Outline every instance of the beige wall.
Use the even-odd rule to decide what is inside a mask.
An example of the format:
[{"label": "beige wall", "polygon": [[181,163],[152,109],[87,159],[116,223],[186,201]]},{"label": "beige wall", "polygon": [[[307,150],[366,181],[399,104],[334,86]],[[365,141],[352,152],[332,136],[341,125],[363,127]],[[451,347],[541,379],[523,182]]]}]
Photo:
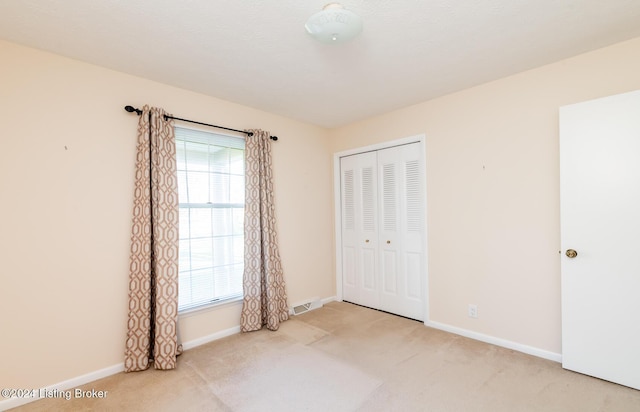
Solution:
[{"label": "beige wall", "polygon": [[[332,151],[336,152],[422,133],[426,135],[428,214],[429,293],[431,321],[555,353],[561,353],[559,192],[558,106],[600,97],[640,89],[640,38],[629,41],[353,124],[331,132]],[[478,305],[479,319],[472,319],[467,316],[468,303]]]},{"label": "beige wall", "polygon": [[[332,222],[332,153],[380,142],[424,133],[427,137],[430,320],[553,352],[560,353],[558,146],[558,106],[640,88],[640,38],[330,131],[206,96],[0,41],[0,199],[0,332],[0,351],[4,356],[0,373],[0,387],[43,387],[121,363],[124,349],[129,235],[136,117],[123,111],[124,104],[160,106],[178,115],[239,128],[254,127],[270,130],[282,139],[274,144],[277,210],[283,263],[291,304],[315,296],[324,298],[335,295]],[[192,341],[238,325],[239,305],[231,305],[182,318],[180,324],[183,341]],[[478,304],[479,320],[466,317],[467,303]]]},{"label": "beige wall", "polygon": [[[141,106],[146,103],[164,108],[176,115],[237,128],[262,128],[281,137],[273,144],[276,211],[278,217],[282,259],[291,303],[317,296],[323,298],[335,295],[332,241],[332,213],[326,202],[332,197],[329,141],[326,130],[239,105],[9,43],[0,41],[0,198],[0,319],[1,387],[36,388],[54,384],[123,362],[127,299],[128,255],[137,117],[122,110],[125,105]],[[180,318],[182,341],[188,342],[238,325],[239,304]]]}]

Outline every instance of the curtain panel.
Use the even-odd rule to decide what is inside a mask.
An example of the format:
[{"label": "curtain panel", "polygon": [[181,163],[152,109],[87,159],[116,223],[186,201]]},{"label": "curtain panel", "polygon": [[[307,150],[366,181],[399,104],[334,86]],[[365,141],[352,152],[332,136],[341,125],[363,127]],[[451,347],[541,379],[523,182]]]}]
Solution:
[{"label": "curtain panel", "polygon": [[153,363],[155,369],[173,369],[176,365],[176,358],[182,351],[177,335],[178,305],[178,259],[179,241],[178,226],[179,218],[175,144],[173,122],[164,120],[164,109],[145,107],[139,117],[132,230],[131,235],[127,336],[125,355],[125,368],[127,372],[145,370]]},{"label": "curtain panel", "polygon": [[246,137],[245,152],[246,165],[245,174],[245,218],[244,222],[245,252],[243,287],[244,296],[241,317],[241,330],[245,332],[258,330],[265,326],[271,330],[277,330],[281,322],[285,321],[289,318],[286,292],[277,239],[274,201],[273,196],[273,184],[270,136],[269,132],[258,130],[248,130],[254,134]]}]

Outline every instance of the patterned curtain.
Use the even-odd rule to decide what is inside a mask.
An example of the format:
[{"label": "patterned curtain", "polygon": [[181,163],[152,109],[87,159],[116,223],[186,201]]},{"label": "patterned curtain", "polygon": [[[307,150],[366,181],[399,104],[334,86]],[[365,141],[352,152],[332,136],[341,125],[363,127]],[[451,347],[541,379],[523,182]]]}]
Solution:
[{"label": "patterned curtain", "polygon": [[243,284],[244,298],[241,316],[241,330],[245,332],[259,330],[265,325],[271,330],[277,330],[280,323],[288,319],[287,299],[277,240],[275,213],[273,198],[272,162],[269,133],[261,130],[250,130],[254,136],[247,136],[245,148],[246,168],[245,172],[246,184],[244,232],[245,240],[245,255]]},{"label": "patterned curtain", "polygon": [[177,338],[178,292],[178,223],[179,219],[175,144],[173,123],[164,119],[165,112],[161,109],[145,106],[139,118],[132,231],[130,257],[128,326],[125,356],[125,368],[126,372],[146,370],[153,361],[155,369],[173,369],[176,365],[176,358],[182,349]]}]

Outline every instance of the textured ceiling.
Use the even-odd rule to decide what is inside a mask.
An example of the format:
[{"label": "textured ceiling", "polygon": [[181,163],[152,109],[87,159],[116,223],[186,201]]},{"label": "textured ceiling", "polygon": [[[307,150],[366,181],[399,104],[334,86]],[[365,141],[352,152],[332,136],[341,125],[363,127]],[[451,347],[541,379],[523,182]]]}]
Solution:
[{"label": "textured ceiling", "polygon": [[363,33],[350,44],[327,45],[316,42],[305,33],[304,24],[307,18],[321,9],[328,0],[0,0],[0,38],[52,52],[325,127],[335,127],[409,105],[618,42],[640,36],[640,0],[343,0],[342,5],[363,17]]}]

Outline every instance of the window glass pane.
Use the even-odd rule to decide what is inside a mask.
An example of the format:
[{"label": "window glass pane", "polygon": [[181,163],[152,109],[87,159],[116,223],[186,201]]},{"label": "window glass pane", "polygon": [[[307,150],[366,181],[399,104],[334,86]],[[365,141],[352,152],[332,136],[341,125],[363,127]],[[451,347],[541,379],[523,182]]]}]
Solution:
[{"label": "window glass pane", "polygon": [[211,202],[216,203],[229,203],[230,199],[229,190],[230,178],[231,177],[227,174],[216,173],[211,175]]},{"label": "window glass pane", "polygon": [[189,201],[188,197],[187,174],[185,171],[178,170],[177,175],[178,181],[178,185],[179,203],[188,203]]},{"label": "window glass pane", "polygon": [[186,161],[187,165],[186,169],[190,171],[200,171],[209,172],[209,166],[208,145],[199,143],[185,142],[186,157]]},{"label": "window glass pane", "polygon": [[189,208],[179,208],[179,239],[188,239],[190,236]]},{"label": "window glass pane", "polygon": [[244,150],[233,149],[229,149],[229,158],[230,164],[229,169],[229,173],[237,175],[241,175],[244,176],[244,169],[245,165],[244,158]]},{"label": "window glass pane", "polygon": [[215,288],[217,292],[224,296],[230,294],[230,281],[231,271],[229,266],[221,266],[214,269],[215,277]]},{"label": "window glass pane", "polygon": [[208,268],[203,270],[195,270],[191,272],[191,292],[193,301],[199,303],[206,303],[213,300],[214,289],[213,272],[213,268]]},{"label": "window glass pane", "polygon": [[191,238],[195,239],[212,236],[211,213],[211,208],[190,208],[190,230]]},{"label": "window glass pane", "polygon": [[179,307],[185,306],[190,304],[192,300],[192,296],[191,291],[192,288],[191,283],[191,271],[179,274],[179,298],[178,303]]},{"label": "window glass pane", "polygon": [[231,266],[230,290],[234,293],[241,294],[243,290],[243,276],[244,266],[241,262],[241,264],[235,264]]},{"label": "window glass pane", "polygon": [[187,176],[188,198],[187,203],[205,203],[209,202],[209,173],[199,172],[188,172]]},{"label": "window glass pane", "polygon": [[233,248],[232,237],[225,236],[223,237],[219,237],[213,238],[213,244],[214,250],[213,252],[215,261],[217,266],[227,265],[233,263],[233,254],[232,256]]},{"label": "window glass pane", "polygon": [[236,236],[232,238],[233,240],[233,263],[236,264],[241,264],[243,263],[244,255],[243,250],[244,252],[244,237]]},{"label": "window glass pane", "polygon": [[244,176],[230,175],[229,178],[229,199],[230,203],[243,204],[245,199],[244,180]]},{"label": "window glass pane", "polygon": [[229,174],[229,149],[225,147],[221,147],[213,146],[211,150],[211,172],[215,172]]},{"label": "window glass pane", "polygon": [[190,251],[191,251],[191,269],[200,269],[210,267],[212,266],[212,261],[211,256],[213,248],[212,238],[205,238],[201,239],[192,239]]},{"label": "window glass pane", "polygon": [[244,236],[244,208],[232,208],[232,223],[233,227],[232,231],[234,235]]},{"label": "window glass pane", "polygon": [[[179,240],[179,272],[186,272],[190,271],[191,267],[191,259],[190,240],[189,239],[185,240]],[[179,284],[179,287],[182,288],[182,284]],[[182,273],[180,276],[182,277]]]},{"label": "window glass pane", "polygon": [[183,141],[176,141],[176,152],[177,170],[182,171],[186,169],[186,159],[185,142]]},{"label": "window glass pane", "polygon": [[245,190],[244,173],[244,139],[195,130],[176,127],[176,149],[178,169],[178,184],[180,208],[179,279],[179,310],[191,308],[228,298],[242,296],[242,281],[244,265],[244,194]]},{"label": "window glass pane", "polygon": [[216,236],[219,235],[229,235],[233,234],[232,227],[233,223],[232,216],[232,209],[228,208],[212,208],[213,220],[213,232]]}]

